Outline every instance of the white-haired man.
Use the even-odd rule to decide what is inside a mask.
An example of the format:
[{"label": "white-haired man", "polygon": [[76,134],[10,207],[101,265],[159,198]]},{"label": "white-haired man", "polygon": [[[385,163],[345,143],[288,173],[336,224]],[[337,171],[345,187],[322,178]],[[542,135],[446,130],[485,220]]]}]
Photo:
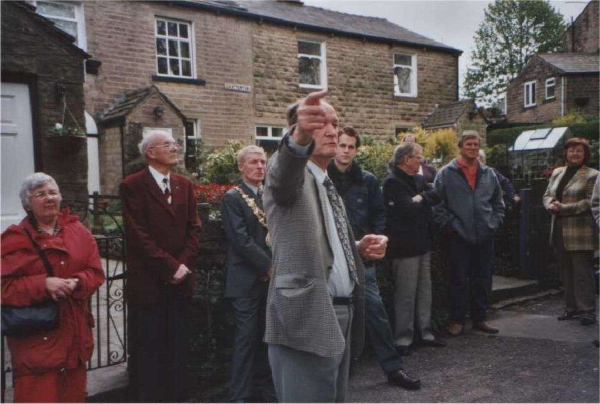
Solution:
[{"label": "white-haired man", "polygon": [[191,180],[170,171],[178,162],[178,144],[171,135],[163,131],[153,131],[144,138],[138,147],[148,163],[148,167],[127,177],[121,185],[120,190],[123,203],[123,215],[128,252],[127,256],[128,270],[127,294],[129,311],[130,360],[129,365],[131,401],[144,402],[182,402],[185,398],[183,382],[188,339],[185,333],[187,327],[186,314],[193,289],[193,266],[198,255],[200,225]]},{"label": "white-haired man", "polygon": [[[270,380],[270,370],[266,356],[266,346],[260,346],[264,329],[266,300],[271,269],[271,252],[266,241],[267,233],[266,220],[262,202],[263,183],[266,169],[266,155],[261,147],[251,145],[243,148],[238,154],[238,167],[243,177],[239,185],[227,192],[222,199],[222,210],[223,226],[229,243],[227,265],[227,278],[224,296],[230,300],[234,315],[235,329],[230,381],[230,402],[250,402],[261,401],[264,397],[257,400],[257,392],[251,392],[253,374],[266,374],[266,380]],[[273,386],[260,386],[272,391]]]}]

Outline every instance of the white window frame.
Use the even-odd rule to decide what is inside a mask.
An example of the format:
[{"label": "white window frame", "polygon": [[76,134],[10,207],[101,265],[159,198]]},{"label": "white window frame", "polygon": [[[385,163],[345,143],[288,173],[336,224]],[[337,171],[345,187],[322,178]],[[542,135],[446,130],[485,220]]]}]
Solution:
[{"label": "white window frame", "polygon": [[299,82],[299,88],[318,89],[327,89],[327,75],[326,52],[326,42],[324,41],[314,40],[302,38],[298,38],[296,42],[305,42],[319,44],[320,46],[321,55],[319,56],[307,54],[303,54],[298,51],[298,64],[301,57],[305,57],[320,60],[320,70],[321,84],[319,85],[305,84]]},{"label": "white window frame", "polygon": [[[62,21],[75,22],[77,25],[77,34],[76,43],[78,47],[85,51],[87,50],[87,41],[85,24],[84,3],[80,1],[59,1],[45,0],[42,2],[51,3],[57,3],[65,5],[69,5],[74,7],[75,18],[71,18],[44,14],[38,11],[38,1],[34,0],[32,4],[36,7],[36,12],[40,15],[49,19],[64,20]],[[61,28],[57,26],[57,28]]]},{"label": "white window frame", "polygon": [[[276,140],[278,141],[282,139],[284,134],[285,134],[285,126],[269,125],[264,124],[266,125],[256,125],[255,128],[255,140]],[[258,128],[267,128],[268,132],[268,136],[260,136],[256,134],[258,130]],[[274,136],[273,133],[273,129],[281,129],[282,131],[282,136]]]},{"label": "white window frame", "polygon": [[[188,79],[196,79],[196,69],[194,35],[194,23],[190,21],[181,20],[173,18],[156,15],[154,19],[154,27],[155,33],[154,40],[155,62],[156,75],[162,77],[168,77]],[[171,67],[169,61],[172,57],[168,55],[168,42],[170,38],[179,42],[185,42],[189,43],[190,55],[190,59],[179,56],[175,57],[180,60],[189,60],[191,63],[191,76],[185,76],[182,74],[176,75],[171,73]],[[172,37],[168,35],[168,23],[170,22],[180,24],[186,24],[188,27],[188,38]],[[156,40],[160,38],[166,40],[167,55],[159,55],[157,51]],[[159,57],[163,57],[167,59],[168,74],[160,73],[158,63]],[[164,21],[167,25],[166,31],[165,35],[158,35],[157,20]],[[180,62],[180,73],[182,73],[182,65]]]},{"label": "white window frame", "polygon": [[[548,100],[556,98],[556,79],[557,78],[554,77],[546,79],[545,84],[545,99]],[[553,87],[554,89],[554,94],[551,96],[548,95],[548,89],[550,88]]]},{"label": "white window frame", "polygon": [[523,85],[524,91],[524,100],[523,98],[525,108],[536,106],[536,92],[537,82],[538,81],[534,80],[533,81],[529,81],[524,83]]},{"label": "white window frame", "polygon": [[[400,52],[394,52],[392,55],[392,61],[393,69],[392,67],[393,81],[393,91],[395,96],[408,97],[418,97],[418,92],[417,84],[418,82],[417,77],[418,71],[417,56],[416,54],[412,54]],[[396,90],[396,78],[395,71],[396,67],[407,68],[411,70],[411,93],[403,93]],[[404,65],[400,65],[395,63],[395,55],[411,56],[411,66]],[[398,88],[399,91],[399,85]]]}]

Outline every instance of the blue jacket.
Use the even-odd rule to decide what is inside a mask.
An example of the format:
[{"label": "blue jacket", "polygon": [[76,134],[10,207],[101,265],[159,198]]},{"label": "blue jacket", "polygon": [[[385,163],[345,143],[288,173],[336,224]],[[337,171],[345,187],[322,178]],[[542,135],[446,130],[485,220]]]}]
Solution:
[{"label": "blue jacket", "polygon": [[439,227],[450,226],[461,237],[469,243],[475,245],[491,239],[503,220],[505,206],[502,198],[502,190],[496,175],[491,168],[480,163],[477,172],[475,190],[471,188],[462,170],[455,159],[439,171],[435,179],[434,186],[441,203],[434,208],[434,221]]},{"label": "blue jacket", "polygon": [[356,240],[360,241],[365,234],[383,234],[386,220],[386,213],[379,184],[377,177],[368,171],[362,169],[355,161],[348,170],[342,173],[335,165],[333,159],[328,166],[328,174],[335,185],[338,192],[344,201],[347,214]]}]

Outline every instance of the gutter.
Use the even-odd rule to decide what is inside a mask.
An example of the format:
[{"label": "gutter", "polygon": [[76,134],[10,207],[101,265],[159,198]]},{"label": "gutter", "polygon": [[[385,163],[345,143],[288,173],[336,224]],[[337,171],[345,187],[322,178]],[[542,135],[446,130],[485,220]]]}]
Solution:
[{"label": "gutter", "polygon": [[267,22],[297,28],[301,28],[319,32],[363,39],[368,39],[380,42],[399,45],[436,50],[458,56],[462,55],[463,51],[455,48],[406,41],[385,37],[346,31],[303,23],[286,20],[281,18],[268,16],[245,11],[221,7],[215,5],[186,0],[180,0],[178,1],[169,1],[165,3],[186,7],[213,11],[219,14],[226,14],[254,19],[260,23]]}]

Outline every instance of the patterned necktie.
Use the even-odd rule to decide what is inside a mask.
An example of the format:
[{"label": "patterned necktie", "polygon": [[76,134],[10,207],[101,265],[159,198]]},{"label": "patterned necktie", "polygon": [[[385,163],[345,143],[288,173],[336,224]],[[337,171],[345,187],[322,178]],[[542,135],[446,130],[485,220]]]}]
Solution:
[{"label": "patterned necktie", "polygon": [[262,200],[263,190],[262,188],[258,188],[256,193],[258,202],[262,205]]},{"label": "patterned necktie", "polygon": [[167,198],[168,203],[171,204],[172,199],[170,191],[168,181],[169,183],[168,178],[164,177],[162,181],[163,182],[165,187],[164,189],[164,193]]},{"label": "patterned necktie", "polygon": [[328,198],[332,207],[336,228],[346,259],[349,272],[352,279],[358,284],[358,280],[355,262],[350,243],[350,238],[348,233],[347,220],[342,200],[336,190],[334,185],[330,179],[326,177],[323,183],[325,187]]}]

